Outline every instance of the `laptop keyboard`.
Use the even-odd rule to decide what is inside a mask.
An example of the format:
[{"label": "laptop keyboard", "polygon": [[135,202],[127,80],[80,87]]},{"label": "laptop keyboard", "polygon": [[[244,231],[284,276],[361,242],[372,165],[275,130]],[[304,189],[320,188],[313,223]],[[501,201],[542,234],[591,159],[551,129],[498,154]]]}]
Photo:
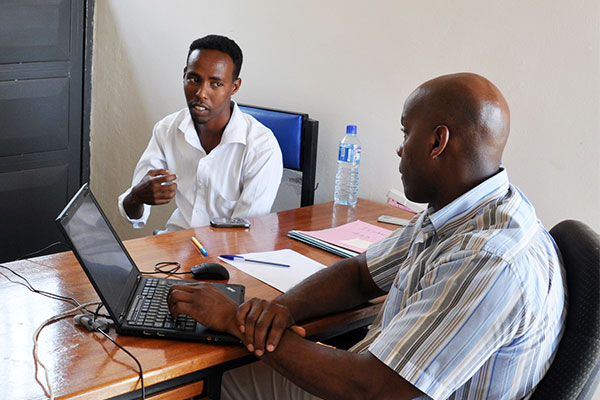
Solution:
[{"label": "laptop keyboard", "polygon": [[132,325],[155,328],[159,328],[174,329],[182,331],[195,331],[196,325],[196,321],[187,315],[179,315],[176,319],[171,315],[168,308],[167,297],[169,289],[172,285],[180,283],[176,280],[172,280],[152,278],[147,278],[142,293],[136,299],[127,319],[128,323]]}]

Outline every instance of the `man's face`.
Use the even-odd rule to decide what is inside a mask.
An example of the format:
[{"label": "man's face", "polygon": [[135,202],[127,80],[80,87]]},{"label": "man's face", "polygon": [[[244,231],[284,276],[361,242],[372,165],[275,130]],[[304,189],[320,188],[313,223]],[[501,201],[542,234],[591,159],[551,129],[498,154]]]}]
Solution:
[{"label": "man's face", "polygon": [[431,179],[432,175],[429,162],[430,148],[432,128],[428,122],[426,116],[421,95],[416,90],[406,101],[403,112],[401,122],[403,126],[402,130],[404,134],[403,143],[397,148],[397,153],[401,160],[399,166],[399,170],[402,175],[402,180],[406,197],[412,201],[420,203],[428,203],[431,199],[431,191],[435,189]]},{"label": "man's face", "polygon": [[216,50],[199,49],[192,52],[189,57],[187,65],[184,71],[184,91],[192,119],[196,125],[206,124],[213,121],[224,126],[228,123],[231,97],[239,88],[241,82],[240,78],[233,80],[233,62],[229,55]]}]

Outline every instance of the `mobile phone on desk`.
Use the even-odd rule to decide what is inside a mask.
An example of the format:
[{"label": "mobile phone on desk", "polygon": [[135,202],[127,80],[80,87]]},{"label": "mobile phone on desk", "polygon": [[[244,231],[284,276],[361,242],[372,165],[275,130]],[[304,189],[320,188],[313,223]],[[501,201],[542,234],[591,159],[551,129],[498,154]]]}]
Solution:
[{"label": "mobile phone on desk", "polygon": [[405,226],[409,224],[411,220],[395,217],[394,217],[387,215],[380,215],[377,220],[380,222],[397,225],[401,226]]},{"label": "mobile phone on desk", "polygon": [[210,220],[210,225],[214,227],[224,228],[227,227],[240,227],[247,228],[251,226],[250,221],[244,218],[237,217],[235,218],[218,217]]}]

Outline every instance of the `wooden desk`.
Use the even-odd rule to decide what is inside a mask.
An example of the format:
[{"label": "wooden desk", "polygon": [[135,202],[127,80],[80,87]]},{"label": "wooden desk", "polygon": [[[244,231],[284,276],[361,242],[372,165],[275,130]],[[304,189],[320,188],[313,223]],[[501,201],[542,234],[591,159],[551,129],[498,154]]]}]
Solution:
[{"label": "wooden desk", "polygon": [[[314,230],[335,226],[357,219],[391,229],[396,226],[375,222],[381,213],[410,219],[411,214],[388,205],[360,199],[355,210],[326,203],[251,219],[251,229],[220,229],[204,227],[162,235],[129,240],[124,243],[141,271],[151,271],[156,262],[175,260],[182,262],[183,271],[200,262],[215,261],[218,254],[233,254],[289,248],[329,266],[340,257],[286,237],[291,229]],[[94,399],[115,397],[132,398],[132,392],[139,388],[138,370],[134,360],[101,335],[75,325],[69,317],[44,328],[39,337],[39,358],[48,367],[54,395],[58,398]],[[0,397],[19,399],[43,399],[48,397],[40,383],[46,384],[42,369],[34,366],[32,336],[36,328],[48,318],[71,308],[70,304],[32,293],[20,284],[21,280],[6,270],[0,269],[0,310],[5,320],[0,326],[1,350],[0,375],[3,381]],[[209,390],[219,383],[220,373],[244,359],[253,359],[242,345],[220,345],[133,337],[117,335],[111,327],[110,334],[138,358],[143,368],[148,397],[165,389],[205,379]],[[4,264],[28,279],[36,289],[76,298],[80,302],[97,301],[98,297],[72,253],[65,252],[16,262]],[[367,323],[377,312],[381,304],[376,301],[358,309],[304,323],[309,335],[337,332]],[[227,264],[231,276],[229,282],[246,285],[246,298],[259,297],[272,299],[281,292]],[[189,240],[192,235],[197,236],[209,251],[209,257],[202,257]],[[201,391],[201,382],[196,386],[197,394]]]}]

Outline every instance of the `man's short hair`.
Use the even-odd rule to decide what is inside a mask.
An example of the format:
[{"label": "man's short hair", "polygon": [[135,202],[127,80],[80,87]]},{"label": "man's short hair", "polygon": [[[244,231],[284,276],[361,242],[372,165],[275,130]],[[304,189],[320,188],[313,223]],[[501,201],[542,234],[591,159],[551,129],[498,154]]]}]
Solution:
[{"label": "man's short hair", "polygon": [[188,63],[190,54],[195,50],[200,49],[207,49],[220,51],[230,56],[234,64],[233,77],[234,80],[238,78],[240,73],[243,59],[242,51],[238,45],[232,40],[224,36],[216,35],[207,35],[207,36],[194,40],[190,45],[186,61],[186,65]]}]

